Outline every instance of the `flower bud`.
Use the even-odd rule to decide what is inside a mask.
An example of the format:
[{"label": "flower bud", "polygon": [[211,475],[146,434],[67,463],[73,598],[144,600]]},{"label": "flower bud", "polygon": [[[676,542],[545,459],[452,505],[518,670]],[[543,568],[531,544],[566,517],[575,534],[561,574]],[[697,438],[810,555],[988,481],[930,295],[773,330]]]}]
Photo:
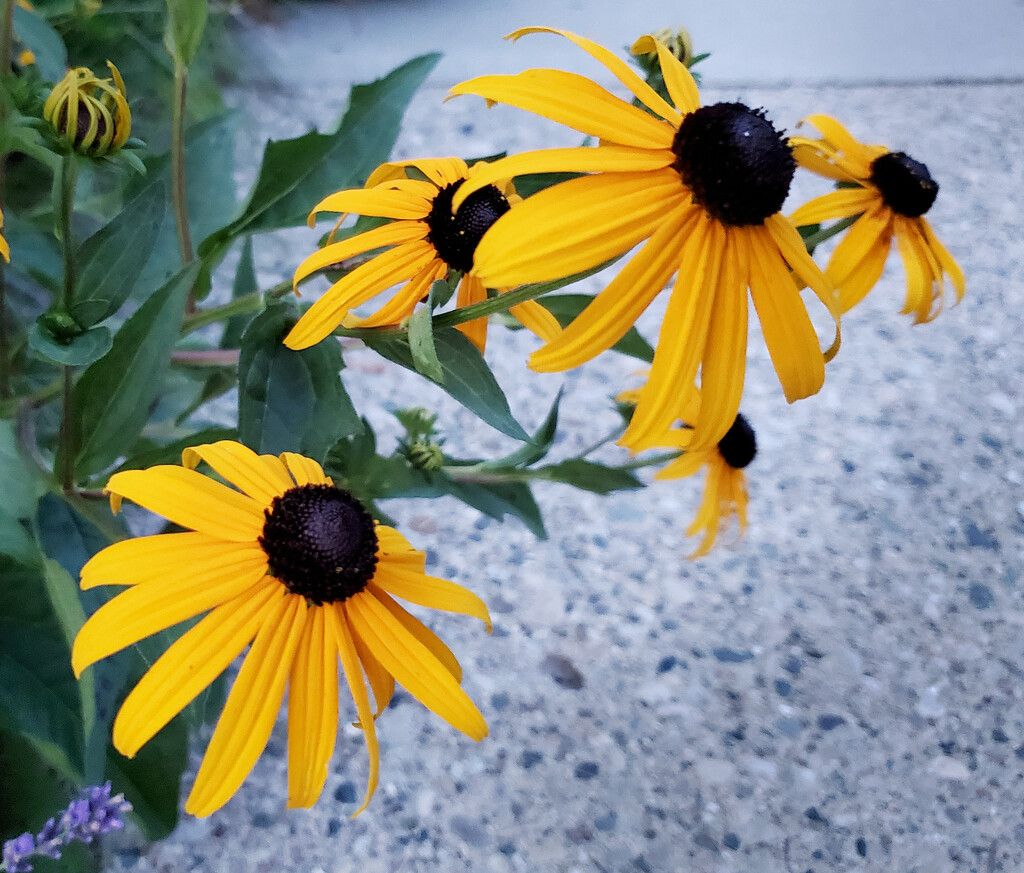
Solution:
[{"label": "flower bud", "polygon": [[74,151],[92,157],[100,157],[114,153],[121,148],[131,134],[131,113],[127,102],[124,83],[117,68],[107,61],[114,80],[98,78],[89,68],[80,67],[70,70],[62,81],[55,86],[44,106],[43,116]]}]

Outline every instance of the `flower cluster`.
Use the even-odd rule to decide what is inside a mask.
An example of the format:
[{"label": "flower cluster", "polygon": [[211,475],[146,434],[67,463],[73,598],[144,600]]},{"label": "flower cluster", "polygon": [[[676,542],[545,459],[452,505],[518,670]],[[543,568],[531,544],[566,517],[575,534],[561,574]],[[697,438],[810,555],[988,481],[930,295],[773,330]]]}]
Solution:
[{"label": "flower cluster", "polygon": [[35,856],[56,859],[61,858],[63,848],[75,841],[90,843],[96,837],[124,827],[124,816],[133,809],[121,793],[111,797],[111,784],[108,780],[104,785],[90,787],[83,791],[77,799],[73,800],[59,817],[49,819],[36,836],[28,832],[4,843],[1,870],[11,873],[28,873],[34,869],[29,859]]}]

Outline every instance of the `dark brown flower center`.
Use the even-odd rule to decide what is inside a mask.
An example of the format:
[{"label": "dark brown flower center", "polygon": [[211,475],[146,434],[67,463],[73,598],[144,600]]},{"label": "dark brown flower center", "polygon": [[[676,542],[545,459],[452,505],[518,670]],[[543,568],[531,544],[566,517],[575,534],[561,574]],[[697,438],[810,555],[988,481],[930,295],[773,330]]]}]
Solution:
[{"label": "dark brown flower center", "polygon": [[754,431],[745,417],[741,414],[737,414],[735,421],[725,435],[718,444],[719,453],[728,465],[735,469],[742,469],[749,465],[756,455],[756,441]]},{"label": "dark brown flower center", "polygon": [[673,165],[693,194],[693,198],[710,216],[727,225],[739,226],[760,224],[768,217],[780,211],[788,193],[796,166],[787,140],[766,118],[763,109],[754,110],[741,103],[718,103],[702,107],[684,117],[672,143],[676,159]]},{"label": "dark brown flower center", "polygon": [[377,560],[377,539],[373,518],[352,494],[328,484],[298,486],[275,498],[265,513],[265,522],[259,542],[267,556],[270,573],[290,590],[317,605],[342,601],[363,590],[373,576]]},{"label": "dark brown flower center", "polygon": [[451,207],[454,196],[465,180],[460,180],[439,190],[426,221],[429,228],[428,240],[440,256],[451,268],[467,273],[472,269],[475,250],[484,234],[498,218],[511,209],[508,201],[497,187],[488,185],[470,194],[453,215]]},{"label": "dark brown flower center", "polygon": [[902,152],[889,152],[875,159],[872,163],[870,181],[877,186],[886,205],[897,213],[906,217],[916,218],[926,213],[933,204],[937,196],[939,186],[932,178],[925,164],[914,159]]}]

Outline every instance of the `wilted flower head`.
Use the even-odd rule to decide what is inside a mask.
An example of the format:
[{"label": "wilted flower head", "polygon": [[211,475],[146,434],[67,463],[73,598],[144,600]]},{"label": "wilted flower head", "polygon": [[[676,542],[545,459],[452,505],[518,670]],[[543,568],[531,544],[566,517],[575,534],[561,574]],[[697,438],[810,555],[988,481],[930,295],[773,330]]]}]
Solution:
[{"label": "wilted flower head", "polygon": [[99,157],[114,153],[124,145],[131,133],[131,116],[123,80],[117,68],[107,61],[113,79],[99,79],[89,68],[81,67],[71,69],[60,83],[55,86],[44,106],[44,117],[74,151],[93,157]]}]

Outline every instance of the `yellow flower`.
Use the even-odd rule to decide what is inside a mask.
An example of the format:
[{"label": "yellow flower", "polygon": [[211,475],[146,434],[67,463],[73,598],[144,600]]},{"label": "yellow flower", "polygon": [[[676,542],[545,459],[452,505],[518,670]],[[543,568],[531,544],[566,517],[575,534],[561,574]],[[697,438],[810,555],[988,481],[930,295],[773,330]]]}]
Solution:
[{"label": "yellow flower", "polygon": [[[443,642],[392,598],[474,616],[491,626],[487,610],[480,598],[454,583],[425,574],[425,556],[394,529],[376,523],[352,494],[335,487],[316,462],[297,454],[257,455],[237,442],[225,441],[184,450],[183,467],[163,466],[114,474],[107,487],[115,511],[125,497],[185,528],[186,532],[155,535],[117,543],[94,556],[82,570],[81,586],[130,585],[88,619],[75,640],[71,659],[75,673],[149,635],[207,613],[156,661],[126,699],[112,727],[114,747],[130,758],[251,644],[216,727],[186,805],[189,813],[203,817],[222,807],[241,785],[267,743],[288,685],[288,807],[310,807],[322,792],[337,733],[339,656],[370,755],[369,786],[357,814],[367,807],[378,781],[379,753],[374,720],[390,701],[396,680],[433,712],[476,741],[488,735],[485,720],[462,688],[459,664]],[[235,490],[193,470],[203,460]],[[377,711],[372,712],[365,681],[369,681]]]},{"label": "yellow flower", "polygon": [[[343,190],[327,197],[310,213],[310,227],[320,211],[342,212],[340,223],[348,213],[394,219],[386,225],[328,245],[307,258],[294,273],[295,284],[320,269],[385,246],[387,250],[338,280],[302,317],[283,342],[296,350],[318,343],[342,323],[347,327],[368,327],[398,324],[412,314],[418,302],[426,297],[434,281],[447,278],[453,270],[463,273],[455,303],[460,308],[486,299],[487,293],[474,268],[474,252],[482,235],[517,198],[508,179],[482,186],[453,214],[451,199],[460,186],[486,166],[482,162],[470,167],[459,158],[417,160],[382,164],[370,177],[363,189]],[[541,338],[549,341],[561,331],[557,320],[540,304],[530,301],[510,308],[512,314]],[[398,283],[405,283],[394,297],[365,319],[348,316],[351,310]],[[486,317],[457,326],[483,352],[487,327]],[[409,169],[426,178],[410,178]]]},{"label": "yellow flower", "polygon": [[779,212],[796,168],[787,143],[760,111],[735,102],[701,106],[694,78],[664,44],[646,36],[634,43],[633,52],[657,52],[667,89],[675,105],[667,103],[614,54],[579,36],[546,28],[530,28],[510,34],[512,39],[537,31],[560,33],[604,64],[650,112],[624,101],[585,77],[557,70],[534,69],[515,75],[484,76],[455,86],[451,94],[474,94],[538,113],[600,140],[598,147],[558,149],[514,155],[489,165],[455,195],[455,203],[492,179],[536,172],[574,171],[588,174],[538,192],[498,220],[478,246],[474,269],[486,285],[507,285],[547,280],[584,271],[647,242],[574,322],[530,358],[531,368],[548,373],[578,366],[617,342],[676,273],[650,376],[621,444],[636,451],[653,445],[674,419],[678,397],[694,387],[698,372],[706,400],[695,423],[695,447],[714,446],[731,426],[738,409],[745,373],[748,287],[776,370],[789,402],[816,393],[823,383],[825,362],[838,348],[838,337],[824,356],[790,269],[833,310],[833,289],[808,255],[794,227]]},{"label": "yellow flower", "polygon": [[[678,419],[682,426],[669,429],[656,443],[657,447],[674,449],[684,453],[656,473],[655,478],[659,480],[686,478],[706,468],[707,472],[702,502],[694,519],[685,531],[687,536],[697,536],[703,532],[703,538],[697,549],[689,555],[690,560],[702,557],[710,551],[716,541],[721,525],[728,524],[733,516],[737,519],[740,537],[747,527],[747,508],[748,498],[744,470],[756,456],[756,440],[754,432],[745,416],[738,413],[725,435],[715,445],[692,448],[695,431],[688,423],[698,419],[702,392],[695,390],[686,394],[678,408]],[[618,398],[622,402],[635,403],[640,391],[632,390],[621,393]]]},{"label": "yellow flower", "polygon": [[[9,245],[1,232],[0,234],[0,255],[2,255],[6,262],[10,263],[10,250]],[[2,231],[4,220],[2,210],[0,210],[0,231]]]},{"label": "yellow flower", "polygon": [[54,87],[44,105],[43,116],[74,151],[93,157],[99,157],[114,153],[124,145],[131,133],[131,116],[123,80],[116,66],[107,61],[113,79],[100,79],[88,68],[80,67],[69,70],[64,79]]},{"label": "yellow flower", "polygon": [[790,139],[798,164],[847,186],[806,203],[790,217],[795,224],[804,225],[857,216],[843,240],[836,246],[825,271],[838,289],[841,312],[846,312],[862,300],[880,278],[894,237],[907,275],[907,295],[902,314],[914,314],[915,324],[930,321],[943,309],[946,277],[950,278],[958,303],[966,290],[962,271],[934,233],[924,216],[937,196],[938,186],[924,165],[902,152],[892,152],[884,146],[860,144],[835,118],[816,114],[805,119],[824,134],[820,139],[796,137]]}]

